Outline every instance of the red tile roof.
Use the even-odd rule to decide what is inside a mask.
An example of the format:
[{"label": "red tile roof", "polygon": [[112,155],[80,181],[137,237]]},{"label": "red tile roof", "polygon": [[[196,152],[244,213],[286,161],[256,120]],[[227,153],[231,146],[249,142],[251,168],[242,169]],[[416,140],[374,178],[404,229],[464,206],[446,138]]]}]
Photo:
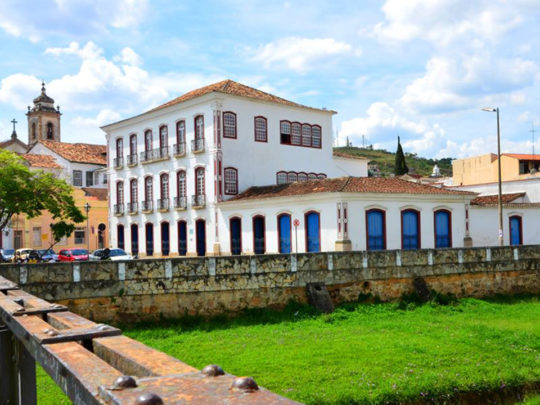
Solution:
[{"label": "red tile roof", "polygon": [[257,187],[251,187],[244,192],[227,201],[274,198],[279,197],[304,195],[308,194],[329,192],[363,193],[406,194],[454,195],[474,196],[478,193],[450,190],[411,182],[395,178],[351,177],[336,178],[315,180],[304,182],[297,182],[286,184]]},{"label": "red tile roof", "polygon": [[106,201],[108,196],[108,189],[106,188],[88,188],[84,187],[81,189],[85,192],[85,196],[88,196],[96,198],[97,200]]},{"label": "red tile roof", "polygon": [[40,140],[39,142],[65,159],[72,162],[105,165],[107,164],[106,153],[106,145],[100,145],[80,143],[73,143],[75,144],[48,140]]},{"label": "red tile roof", "polygon": [[28,162],[31,167],[60,169],[63,167],[57,163],[54,157],[50,155],[30,154],[20,154],[21,157]]},{"label": "red tile roof", "polygon": [[[498,195],[488,195],[486,196],[479,196],[471,200],[471,205],[489,205],[498,204]],[[523,192],[515,193],[502,194],[502,203],[505,204],[511,203],[518,198],[522,197],[527,193]]]},{"label": "red tile roof", "polygon": [[501,155],[510,157],[521,160],[540,160],[540,155],[536,154],[518,154],[504,153]]},{"label": "red tile roof", "polygon": [[310,107],[296,103],[242,84],[231,80],[225,80],[191,91],[185,94],[159,106],[149,111],[154,111],[178,104],[213,92],[250,98],[287,105],[289,106],[305,108],[322,111],[330,111]]}]

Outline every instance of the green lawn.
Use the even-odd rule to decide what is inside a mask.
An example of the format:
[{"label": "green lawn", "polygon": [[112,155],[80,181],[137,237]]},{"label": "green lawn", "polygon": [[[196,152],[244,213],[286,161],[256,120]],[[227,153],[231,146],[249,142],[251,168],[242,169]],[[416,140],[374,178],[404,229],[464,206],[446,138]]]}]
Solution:
[{"label": "green lawn", "polygon": [[[290,306],[285,312],[253,311],[231,321],[223,319],[206,322],[190,320],[124,328],[125,334],[200,368],[214,362],[232,374],[253,376],[258,383],[273,391],[302,402],[317,404],[379,403],[437,397],[459,391],[495,390],[540,381],[540,303],[537,297],[511,300],[490,301],[465,299],[454,305],[410,305],[404,310],[398,304],[346,305],[330,315],[316,315],[307,307]],[[40,404],[61,404],[59,397],[55,397],[46,377],[39,375]],[[535,404],[535,397],[530,397],[528,404]]]}]

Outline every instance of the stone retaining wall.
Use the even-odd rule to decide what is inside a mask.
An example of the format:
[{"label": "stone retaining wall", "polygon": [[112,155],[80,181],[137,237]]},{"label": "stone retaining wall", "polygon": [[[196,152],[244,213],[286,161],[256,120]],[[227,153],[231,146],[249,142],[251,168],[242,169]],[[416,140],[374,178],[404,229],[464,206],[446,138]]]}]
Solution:
[{"label": "stone retaining wall", "polygon": [[412,280],[421,276],[432,290],[442,293],[450,293],[459,297],[468,296],[481,297],[497,294],[540,293],[540,246],[447,249],[430,249],[410,251],[342,252],[306,254],[191,258],[149,259],[120,262],[91,262],[0,266],[0,275],[17,283],[28,292],[48,300],[68,305],[71,311],[100,322],[126,322],[192,315],[206,316],[239,311],[246,308],[283,307],[290,299],[307,303],[305,284],[317,282],[326,284],[334,303],[358,300],[359,295],[373,295],[384,301],[393,300],[413,291]]}]

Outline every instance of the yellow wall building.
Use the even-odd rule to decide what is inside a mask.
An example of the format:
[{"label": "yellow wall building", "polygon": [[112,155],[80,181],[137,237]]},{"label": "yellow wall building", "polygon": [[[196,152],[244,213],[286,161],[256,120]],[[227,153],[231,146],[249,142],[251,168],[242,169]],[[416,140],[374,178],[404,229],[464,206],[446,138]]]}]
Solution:
[{"label": "yellow wall building", "polygon": [[[452,162],[453,168],[453,185],[457,186],[490,183],[498,181],[498,162],[497,155],[492,153],[463,159],[457,159]],[[510,154],[506,153],[501,155],[501,181],[511,181],[534,177],[540,177],[540,155],[524,154]]]}]

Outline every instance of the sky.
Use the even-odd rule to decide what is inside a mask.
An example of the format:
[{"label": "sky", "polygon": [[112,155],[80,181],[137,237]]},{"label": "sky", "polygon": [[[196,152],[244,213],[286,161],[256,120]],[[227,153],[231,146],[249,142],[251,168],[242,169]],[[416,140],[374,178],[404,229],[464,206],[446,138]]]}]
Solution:
[{"label": "sky", "polygon": [[472,0],[300,1],[218,0],[209,1],[121,0],[1,0],[0,13],[0,141],[8,138],[12,131],[11,119],[15,118],[20,139],[27,141],[26,110],[40,91],[44,79],[48,94],[62,110],[62,141],[105,144],[105,137],[99,126],[141,113],[190,90],[228,78],[309,106],[335,110],[333,135],[337,144],[344,145],[347,138],[356,146],[369,145],[395,152],[399,135],[405,152],[433,158],[472,156],[496,151],[496,114],[480,110],[484,107],[499,107],[500,113],[502,152],[529,153],[540,151],[540,0]]}]

